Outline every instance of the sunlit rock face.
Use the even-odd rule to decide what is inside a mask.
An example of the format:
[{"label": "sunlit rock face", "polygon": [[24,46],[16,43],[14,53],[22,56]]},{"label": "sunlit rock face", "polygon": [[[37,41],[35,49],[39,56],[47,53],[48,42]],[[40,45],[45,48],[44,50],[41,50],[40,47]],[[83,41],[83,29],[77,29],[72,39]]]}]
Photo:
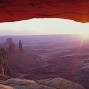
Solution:
[{"label": "sunlit rock face", "polygon": [[1,18],[0,18],[0,22],[4,22],[13,21],[22,20],[34,18],[61,18],[70,19],[81,22],[89,22],[89,9],[88,11],[89,5],[89,0],[0,0],[0,17],[3,17]]}]

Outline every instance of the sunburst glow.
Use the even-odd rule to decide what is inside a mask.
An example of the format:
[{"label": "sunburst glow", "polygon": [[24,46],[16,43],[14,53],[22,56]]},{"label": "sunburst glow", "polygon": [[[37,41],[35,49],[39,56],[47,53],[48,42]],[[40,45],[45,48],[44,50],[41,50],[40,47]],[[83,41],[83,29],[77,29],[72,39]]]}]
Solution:
[{"label": "sunburst glow", "polygon": [[78,34],[78,35],[81,39],[88,40],[89,40],[89,34]]}]

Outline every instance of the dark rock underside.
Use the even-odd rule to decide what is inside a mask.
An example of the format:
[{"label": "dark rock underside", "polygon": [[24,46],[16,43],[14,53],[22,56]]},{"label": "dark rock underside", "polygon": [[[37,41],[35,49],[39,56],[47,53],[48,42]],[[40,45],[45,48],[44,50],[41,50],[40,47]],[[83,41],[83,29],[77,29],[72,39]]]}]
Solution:
[{"label": "dark rock underside", "polygon": [[89,22],[89,9],[88,11],[89,5],[89,0],[0,0],[0,22],[5,22],[16,21],[29,19],[34,18],[61,18],[74,20],[80,22]]}]

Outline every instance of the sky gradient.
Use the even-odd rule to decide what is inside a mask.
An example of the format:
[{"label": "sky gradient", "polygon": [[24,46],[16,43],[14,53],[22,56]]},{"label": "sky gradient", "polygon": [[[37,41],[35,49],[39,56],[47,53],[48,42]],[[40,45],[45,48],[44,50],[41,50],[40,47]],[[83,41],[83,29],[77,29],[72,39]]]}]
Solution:
[{"label": "sky gradient", "polygon": [[46,35],[51,34],[89,34],[89,23],[84,23],[76,22],[72,20],[63,19],[55,18],[49,18],[51,19],[46,18],[42,19],[41,18],[37,19],[36,18],[32,19],[26,20],[14,22],[8,22],[0,23],[0,33],[1,37],[3,35],[44,35],[48,34]]}]

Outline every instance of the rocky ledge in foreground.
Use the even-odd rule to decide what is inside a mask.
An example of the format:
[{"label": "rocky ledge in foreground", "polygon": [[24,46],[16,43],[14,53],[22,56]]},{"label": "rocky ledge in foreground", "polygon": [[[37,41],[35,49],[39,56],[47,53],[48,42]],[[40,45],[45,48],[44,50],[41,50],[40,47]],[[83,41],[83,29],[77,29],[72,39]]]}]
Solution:
[{"label": "rocky ledge in foreground", "polygon": [[24,79],[18,79],[14,78],[0,81],[0,89],[84,89],[82,86],[76,83],[74,83],[64,79],[57,77],[59,78],[53,78],[38,80],[36,81]]}]

